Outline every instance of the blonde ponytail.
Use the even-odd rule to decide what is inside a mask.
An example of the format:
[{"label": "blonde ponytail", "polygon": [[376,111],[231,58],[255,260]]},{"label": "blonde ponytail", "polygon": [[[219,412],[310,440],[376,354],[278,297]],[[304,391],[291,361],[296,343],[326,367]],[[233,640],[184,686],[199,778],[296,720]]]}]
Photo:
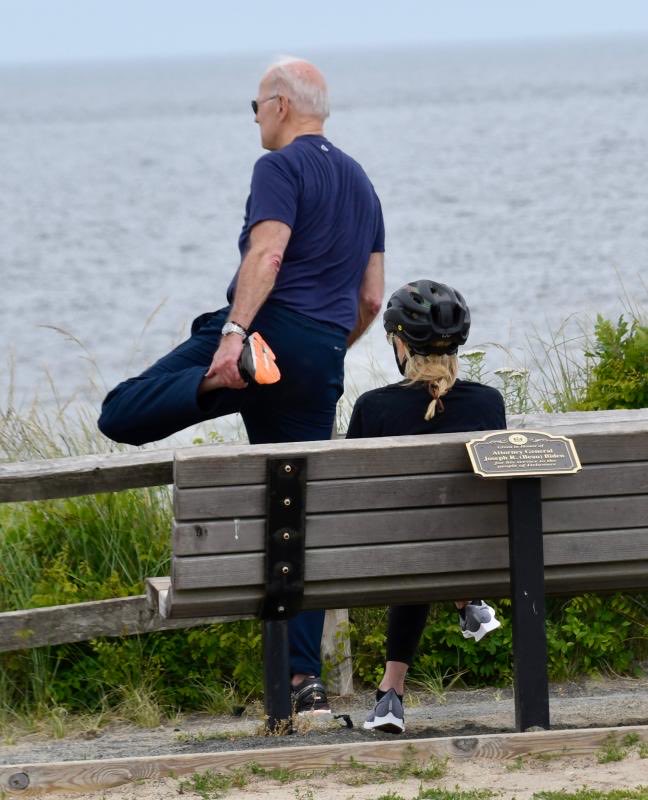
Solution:
[{"label": "blonde ponytail", "polygon": [[443,406],[442,397],[446,395],[455,384],[459,369],[457,354],[449,355],[423,355],[411,354],[406,343],[401,340],[407,353],[407,358],[404,369],[404,375],[409,382],[408,387],[421,383],[425,383],[432,399],[428,406],[424,417],[426,421],[432,419],[437,411],[442,412]]}]

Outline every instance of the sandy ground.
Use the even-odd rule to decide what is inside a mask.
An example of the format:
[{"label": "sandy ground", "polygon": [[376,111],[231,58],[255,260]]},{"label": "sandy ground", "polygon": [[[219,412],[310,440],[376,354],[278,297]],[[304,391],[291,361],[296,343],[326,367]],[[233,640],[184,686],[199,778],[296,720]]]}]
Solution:
[{"label": "sandy ground", "polygon": [[[371,703],[371,692],[362,692],[351,698],[336,698],[332,705],[335,713],[349,713],[354,723],[353,731],[340,727],[339,721],[305,727],[292,737],[259,737],[261,708],[251,708],[243,718],[194,716],[172,722],[150,731],[127,725],[112,725],[97,731],[82,731],[58,741],[33,735],[0,746],[0,764],[13,765],[46,762],[240,750],[250,750],[250,761],[254,761],[254,748],[314,745],[370,741],[380,738],[394,740],[393,736],[362,731],[362,722]],[[531,798],[537,792],[549,790],[575,791],[583,786],[603,790],[643,787],[648,800],[648,758],[640,758],[639,745],[633,745],[621,761],[599,764],[596,756],[544,759],[531,756],[511,762],[478,758],[472,761],[449,760],[444,778],[426,782],[422,786],[449,789],[489,789],[505,800]],[[512,692],[504,690],[473,691],[451,691],[440,697],[415,692],[406,697],[407,732],[403,737],[415,742],[417,738],[515,731]],[[551,728],[576,728],[648,725],[648,677],[637,679],[595,680],[551,686]],[[416,798],[421,781],[413,779],[358,785],[345,784],[345,773],[337,772],[283,784],[273,780],[253,778],[245,788],[227,791],[226,798],[277,800],[375,800],[392,791],[406,800]],[[176,797],[181,793],[189,798],[199,796],[186,786],[188,776],[130,784],[90,793],[49,795],[61,799],[149,800]],[[646,756],[647,743],[640,751]]]}]

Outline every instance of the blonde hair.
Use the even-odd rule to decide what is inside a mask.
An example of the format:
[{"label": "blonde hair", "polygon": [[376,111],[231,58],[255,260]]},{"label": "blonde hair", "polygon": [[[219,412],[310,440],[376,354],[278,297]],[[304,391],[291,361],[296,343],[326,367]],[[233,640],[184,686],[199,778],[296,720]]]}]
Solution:
[{"label": "blonde hair", "polygon": [[[404,368],[404,375],[408,382],[407,386],[410,387],[421,383],[425,383],[432,399],[423,418],[427,421],[433,418],[437,410],[442,412],[444,407],[441,398],[448,393],[455,383],[457,379],[459,368],[457,355],[420,355],[411,353],[407,343],[400,339],[407,356]],[[391,334],[387,337],[392,344],[395,336]]]}]

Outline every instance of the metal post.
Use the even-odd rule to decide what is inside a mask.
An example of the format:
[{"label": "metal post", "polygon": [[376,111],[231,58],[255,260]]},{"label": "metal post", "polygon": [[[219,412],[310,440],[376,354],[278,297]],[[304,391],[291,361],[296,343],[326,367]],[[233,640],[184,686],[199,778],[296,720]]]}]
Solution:
[{"label": "metal post", "polygon": [[544,565],[542,534],[541,479],[537,477],[508,479],[508,512],[511,589],[513,620],[514,680],[516,730],[523,731],[533,728],[550,729],[545,620]]},{"label": "metal post", "polygon": [[263,620],[264,695],[265,713],[267,720],[266,724],[268,732],[278,734],[292,734],[291,710],[288,623],[284,620]]}]

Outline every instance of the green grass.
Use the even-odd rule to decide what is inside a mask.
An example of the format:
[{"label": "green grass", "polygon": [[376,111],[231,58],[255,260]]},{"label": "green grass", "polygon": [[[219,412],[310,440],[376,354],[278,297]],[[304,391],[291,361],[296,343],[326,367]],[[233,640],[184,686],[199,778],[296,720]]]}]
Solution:
[{"label": "green grass", "polygon": [[522,756],[518,756],[510,763],[505,765],[505,769],[510,772],[519,771],[523,769],[525,765]]},{"label": "green grass", "polygon": [[489,800],[495,796],[493,792],[487,789],[462,791],[457,788],[454,790],[445,790],[433,788],[421,789],[413,800]]},{"label": "green grass", "polygon": [[637,732],[631,732],[622,736],[620,743],[615,735],[611,734],[606,740],[605,744],[597,753],[597,759],[599,763],[609,763],[623,760],[635,749],[640,758],[644,758],[648,757],[648,743],[643,742]]},{"label": "green grass", "polygon": [[533,800],[648,800],[648,786],[639,786],[633,789],[619,789],[608,791],[603,791],[585,788],[572,792],[560,791],[556,792],[552,791],[545,791],[537,793],[533,795]]},{"label": "green grass", "polygon": [[601,764],[621,761],[628,755],[628,751],[625,747],[621,746],[614,735],[609,735],[603,747],[598,750],[597,755],[597,761]]},{"label": "green grass", "polygon": [[[417,763],[415,747],[409,746],[401,763],[395,765],[365,764],[352,758],[346,763],[320,770],[300,771],[292,771],[282,767],[265,768],[253,762],[230,772],[221,773],[210,770],[200,773],[194,773],[190,778],[180,781],[178,785],[179,793],[194,792],[205,800],[222,797],[233,788],[243,788],[254,781],[271,780],[284,784],[316,777],[324,777],[334,775],[339,783],[355,786],[414,778],[424,781],[430,781],[443,776],[446,771],[446,763],[433,758],[423,764]],[[300,800],[309,800],[308,790],[297,788],[294,795]],[[478,800],[482,795],[471,795],[465,800]],[[421,794],[421,798],[429,796]]]},{"label": "green grass", "polygon": [[204,800],[223,797],[231,788],[244,788],[248,782],[248,778],[244,770],[237,770],[230,774],[223,774],[208,770],[202,773],[195,773],[188,779],[180,781],[178,785],[178,791],[181,795],[186,792],[193,792]]},{"label": "green grass", "polygon": [[338,776],[339,781],[351,786],[359,786],[374,783],[384,783],[388,781],[401,780],[416,778],[423,781],[435,780],[445,776],[447,769],[447,759],[439,759],[433,756],[422,764],[416,760],[416,748],[410,744],[406,749],[402,759],[397,765],[367,764],[357,761],[354,757],[350,757],[349,761],[340,765]]}]

